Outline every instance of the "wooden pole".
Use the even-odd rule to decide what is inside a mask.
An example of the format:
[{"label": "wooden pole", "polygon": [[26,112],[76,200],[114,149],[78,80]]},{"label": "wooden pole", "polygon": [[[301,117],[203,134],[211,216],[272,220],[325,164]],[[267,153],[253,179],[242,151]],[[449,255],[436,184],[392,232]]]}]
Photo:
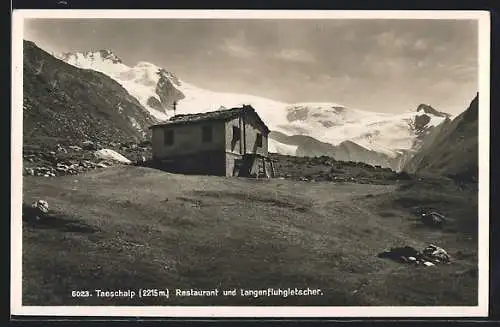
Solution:
[{"label": "wooden pole", "polygon": [[243,130],[243,154],[246,154],[246,130],[245,117],[243,114],[242,118]]},{"label": "wooden pole", "polygon": [[242,117],[240,116],[238,120],[239,136],[238,134],[239,140],[239,152],[240,154],[244,154],[243,149],[243,139],[242,132],[243,134],[242,125]]}]

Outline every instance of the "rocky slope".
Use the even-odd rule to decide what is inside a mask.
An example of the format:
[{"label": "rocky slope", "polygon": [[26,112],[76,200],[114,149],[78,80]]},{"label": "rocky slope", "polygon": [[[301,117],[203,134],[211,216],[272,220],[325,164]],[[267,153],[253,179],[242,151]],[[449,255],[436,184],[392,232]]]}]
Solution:
[{"label": "rocky slope", "polygon": [[478,170],[478,96],[477,94],[467,109],[453,120],[448,119],[442,124],[423,139],[423,144],[421,150],[405,165],[404,170],[411,172],[433,172],[452,175],[459,175],[464,174],[468,176],[477,178]]},{"label": "rocky slope", "polygon": [[94,156],[95,151],[105,148],[123,151],[127,144],[134,144],[149,139],[147,127],[155,121],[135,98],[128,93],[121,85],[106,75],[96,71],[79,69],[55,58],[29,41],[24,41],[23,53],[23,154],[25,173],[32,175],[50,176],[76,172],[111,164]]},{"label": "rocky slope", "polygon": [[91,70],[82,70],[55,58],[29,41],[24,41],[23,79],[23,138],[28,139],[51,138],[82,140],[88,140],[96,142],[114,141],[119,142],[144,140],[147,136],[147,129],[154,121],[135,98],[130,95],[121,85],[104,74]]},{"label": "rocky slope", "polygon": [[290,156],[273,153],[269,156],[274,160],[277,177],[287,179],[313,182],[318,181],[345,182],[367,184],[388,184],[406,180],[411,180],[412,176],[405,172],[396,172],[390,169],[359,162],[349,161],[338,161],[330,157],[323,156],[309,157],[304,157]]}]

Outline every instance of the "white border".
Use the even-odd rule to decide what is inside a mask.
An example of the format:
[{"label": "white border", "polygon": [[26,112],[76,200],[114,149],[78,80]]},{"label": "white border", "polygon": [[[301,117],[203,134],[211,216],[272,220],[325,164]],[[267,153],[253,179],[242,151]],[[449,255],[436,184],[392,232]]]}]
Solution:
[{"label": "white border", "polygon": [[439,20],[448,19],[487,19],[490,13],[486,11],[405,11],[390,10],[370,11],[355,10],[351,11],[305,10],[66,10],[18,10],[14,11],[24,18],[82,18],[95,19],[99,18],[140,19],[167,19],[171,18],[194,19],[311,19],[435,19]]},{"label": "white border", "polygon": [[[490,14],[486,11],[340,11],[234,10],[14,10],[12,22],[12,94],[11,189],[12,193],[11,206],[11,314],[16,315],[61,316],[91,316],[211,317],[483,317],[488,315],[489,273],[489,129],[490,69]],[[478,306],[464,307],[266,307],[180,307],[176,306],[170,307],[54,306],[23,306],[21,301],[22,279],[22,154],[22,126],[23,73],[22,69],[23,47],[23,24],[25,18],[81,18],[94,19],[98,18],[163,19],[169,18],[210,19],[454,19],[470,19],[478,21],[479,69],[479,204],[479,236],[478,253],[479,267]]]}]

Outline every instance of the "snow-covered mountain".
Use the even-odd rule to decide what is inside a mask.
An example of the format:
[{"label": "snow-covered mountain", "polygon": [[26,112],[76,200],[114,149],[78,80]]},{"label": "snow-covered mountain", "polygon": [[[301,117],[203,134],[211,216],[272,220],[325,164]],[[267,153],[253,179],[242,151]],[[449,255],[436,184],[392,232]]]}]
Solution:
[{"label": "snow-covered mountain", "polygon": [[141,62],[132,67],[125,65],[120,58],[107,49],[93,52],[64,53],[58,57],[64,61],[79,68],[96,70],[110,76],[119,83],[147,109],[151,115],[159,120],[166,120],[174,114],[173,102],[177,102],[175,114],[195,113],[215,110],[225,107],[229,108],[246,104],[252,104],[270,127],[284,120],[283,109],[287,104],[280,102],[256,96],[243,94],[214,92],[200,88],[181,80],[173,73],[151,63]]},{"label": "snow-covered mountain", "polygon": [[[427,105],[420,105],[416,110],[395,114],[365,111],[334,103],[300,103],[290,104],[252,95],[244,94],[216,92],[203,89],[179,79],[175,74],[151,63],[141,62],[132,67],[125,65],[119,57],[109,50],[67,53],[57,56],[62,60],[79,68],[96,70],[111,77],[124,87],[157,120],[166,120],[174,114],[174,101],[176,105],[176,114],[212,111],[224,107],[228,108],[248,104],[252,105],[273,132],[269,145],[269,151],[292,155],[332,155],[331,151],[321,152],[325,143],[344,153],[341,160],[363,161],[399,169],[405,160],[418,150],[423,136],[450,116]],[[278,133],[293,138],[275,137]],[[311,138],[304,142],[301,136]]]},{"label": "snow-covered mountain", "polygon": [[[287,116],[286,123],[279,125],[279,129],[290,135],[307,135],[324,142],[334,145],[338,145],[347,140],[351,141],[369,150],[385,154],[391,157],[396,157],[404,151],[414,149],[416,137],[428,129],[441,123],[447,115],[439,113],[439,115],[410,111],[399,114],[378,113],[359,110],[339,105],[327,103],[301,103],[292,105],[286,107]],[[425,124],[421,122],[423,117]]]}]

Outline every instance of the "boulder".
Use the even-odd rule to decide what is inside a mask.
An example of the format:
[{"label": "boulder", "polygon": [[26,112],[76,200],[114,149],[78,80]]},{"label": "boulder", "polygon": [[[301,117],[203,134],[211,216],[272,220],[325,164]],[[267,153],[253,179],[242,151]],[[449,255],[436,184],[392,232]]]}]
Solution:
[{"label": "boulder", "polygon": [[410,246],[399,247],[391,248],[390,250],[379,253],[377,257],[383,258],[387,258],[403,263],[423,264],[427,266],[434,265],[440,263],[446,263],[450,262],[450,257],[444,249],[437,246],[432,243],[425,248],[421,251],[419,251],[414,248]]},{"label": "boulder", "polygon": [[100,149],[102,150],[95,151],[94,154],[96,157],[102,159],[115,161],[127,164],[131,164],[132,162],[127,158],[115,151],[110,149]]},{"label": "boulder", "polygon": [[435,227],[441,227],[446,221],[445,217],[441,214],[437,212],[433,211],[431,212],[423,212],[421,215],[421,220],[425,225]]},{"label": "boulder", "polygon": [[49,211],[49,206],[47,201],[43,200],[38,200],[34,202],[33,202],[31,206],[32,209],[30,213],[33,217],[29,217],[29,218],[33,218],[38,221],[39,220],[43,219]]},{"label": "boulder", "polygon": [[425,248],[422,252],[423,256],[429,260],[429,261],[433,261],[437,263],[446,263],[450,262],[450,257],[446,251],[444,249],[433,244],[431,244]]}]

